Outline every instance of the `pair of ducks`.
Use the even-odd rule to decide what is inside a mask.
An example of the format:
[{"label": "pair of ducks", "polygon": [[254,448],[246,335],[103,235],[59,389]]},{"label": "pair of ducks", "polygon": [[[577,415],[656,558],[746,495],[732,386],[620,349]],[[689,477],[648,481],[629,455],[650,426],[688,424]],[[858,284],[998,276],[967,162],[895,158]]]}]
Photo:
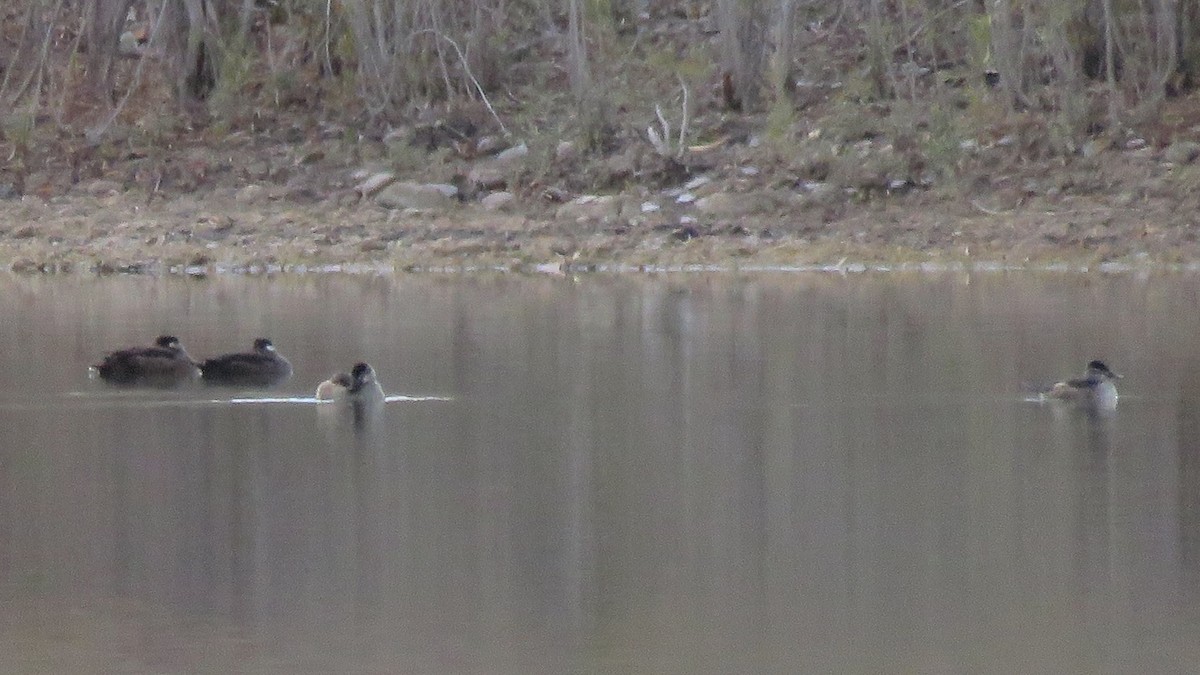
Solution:
[{"label": "pair of ducks", "polygon": [[[289,379],[294,371],[290,362],[280,354],[268,338],[256,338],[250,352],[229,353],[200,362],[190,357],[176,336],[164,335],[157,338],[153,346],[128,348],[110,353],[93,368],[98,377],[108,382],[127,385],[142,384],[168,386],[200,378],[209,383],[242,386],[273,386]],[[384,395],[373,370],[368,364],[359,362],[349,373],[338,373],[318,386],[316,396],[318,400],[344,400],[383,401]]]}]

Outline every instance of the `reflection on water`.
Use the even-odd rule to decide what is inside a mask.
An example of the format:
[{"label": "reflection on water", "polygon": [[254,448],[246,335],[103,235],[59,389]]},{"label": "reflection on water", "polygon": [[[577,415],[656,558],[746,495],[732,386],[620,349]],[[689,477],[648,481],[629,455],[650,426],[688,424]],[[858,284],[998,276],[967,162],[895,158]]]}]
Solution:
[{"label": "reflection on water", "polygon": [[[804,275],[646,279],[314,278],[180,280],[7,278],[0,285],[0,598],[0,672],[657,672],[1193,672],[1200,659],[1200,351],[1195,279],[1018,275],[843,277]],[[195,356],[223,353],[259,335],[270,337],[296,366],[294,379],[271,392],[195,387],[166,391],[118,390],[87,381],[86,366],[115,346],[143,342],[164,331],[181,336]],[[1124,373],[1121,406],[1111,414],[1026,401],[1020,383],[1071,376],[1095,356]],[[401,397],[366,417],[307,401],[317,381],[362,358],[374,365],[388,393]]]}]

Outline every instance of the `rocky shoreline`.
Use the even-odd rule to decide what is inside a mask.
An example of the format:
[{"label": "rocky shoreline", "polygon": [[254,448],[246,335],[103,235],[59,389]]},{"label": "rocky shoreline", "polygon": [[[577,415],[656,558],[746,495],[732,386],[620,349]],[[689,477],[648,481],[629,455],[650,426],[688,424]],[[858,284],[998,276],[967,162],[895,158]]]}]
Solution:
[{"label": "rocky shoreline", "polygon": [[[0,268],[22,273],[102,273],[185,274],[356,271],[387,273],[487,270],[561,272],[709,269],[752,270],[962,268],[1039,269],[1060,267],[1189,269],[1200,264],[1200,240],[1193,219],[1200,196],[1185,188],[1195,170],[1194,156],[1175,157],[1171,147],[1102,151],[1070,163],[1007,164],[982,178],[947,186],[863,169],[869,175],[824,181],[796,177],[793,159],[772,159],[769,153],[730,146],[684,168],[653,154],[570,165],[581,171],[606,174],[608,183],[626,175],[647,177],[606,194],[567,190],[572,173],[563,165],[541,179],[530,173],[541,166],[522,145],[467,162],[458,172],[430,171],[427,184],[380,164],[355,168],[328,152],[299,147],[277,151],[283,161],[236,168],[233,149],[197,149],[183,153],[172,174],[159,171],[153,185],[137,180],[140,164],[112,165],[104,175],[71,183],[52,173],[41,180],[46,189],[0,200]],[[582,161],[560,142],[547,159],[550,165]]]},{"label": "rocky shoreline", "polygon": [[[1004,213],[985,213],[969,204],[906,205],[904,198],[828,223],[810,224],[809,214],[777,213],[692,217],[643,211],[642,195],[626,195],[569,203],[548,214],[493,211],[478,205],[458,205],[445,209],[383,207],[372,200],[300,203],[266,194],[252,198],[233,189],[150,202],[131,194],[86,192],[44,200],[29,197],[9,202],[0,218],[0,268],[22,273],[118,273],[181,274],[348,271],[385,272],[496,270],[546,272],[624,271],[678,269],[764,270],[769,269],[964,268],[1129,267],[1187,268],[1200,262],[1200,246],[1189,225],[1171,225],[1165,214],[1134,208],[1106,209],[1101,220],[1084,213],[1033,209]],[[761,195],[741,194],[735,198],[750,201],[767,199]]]}]

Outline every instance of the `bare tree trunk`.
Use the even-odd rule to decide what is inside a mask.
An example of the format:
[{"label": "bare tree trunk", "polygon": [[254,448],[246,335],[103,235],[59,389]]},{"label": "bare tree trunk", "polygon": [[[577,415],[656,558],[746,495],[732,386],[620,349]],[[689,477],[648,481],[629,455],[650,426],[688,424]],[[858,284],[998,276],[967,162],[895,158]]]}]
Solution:
[{"label": "bare tree trunk", "polygon": [[[393,88],[395,83],[392,73],[394,53],[402,47],[389,36],[393,25],[392,10],[382,9],[378,3],[369,3],[365,0],[352,0],[342,4],[357,49],[358,63],[358,77],[362,93],[372,114],[380,114],[392,101],[395,92]],[[399,1],[394,11],[400,12]]]},{"label": "bare tree trunk", "polygon": [[475,1],[472,22],[469,30],[466,51],[471,57],[469,65],[484,88],[489,90],[499,85],[500,55],[494,40],[495,33],[503,28],[490,19],[495,16],[503,16],[504,10],[503,6],[491,8],[491,13],[483,1]]},{"label": "bare tree trunk", "polygon": [[1105,76],[1108,89],[1108,106],[1110,127],[1114,129],[1118,128],[1119,122],[1118,105],[1119,93],[1117,89],[1114,50],[1114,31],[1113,26],[1114,16],[1112,0],[1103,0],[1104,31],[1105,67]]},{"label": "bare tree trunk", "polygon": [[726,103],[732,108],[748,107],[757,104],[761,96],[767,50],[768,0],[718,0],[718,23],[721,33],[722,55],[722,67],[726,75]]},{"label": "bare tree trunk", "polygon": [[168,3],[163,8],[166,51],[173,63],[172,71],[178,98],[186,106],[195,106],[205,99],[215,86],[217,77],[217,61],[220,55],[220,44],[217,31],[219,13],[211,0],[182,0]]},{"label": "bare tree trunk", "polygon": [[248,35],[252,26],[252,20],[255,7],[255,0],[241,0],[241,6],[239,12],[239,39]]},{"label": "bare tree trunk", "polygon": [[568,46],[569,74],[572,90],[577,104],[584,106],[591,97],[591,78],[582,33],[580,0],[568,0]]},{"label": "bare tree trunk", "polygon": [[97,101],[109,106],[114,102],[112,93],[113,75],[113,65],[117,57],[120,33],[133,0],[88,0],[85,10],[85,30],[87,37],[87,53],[86,62],[88,83]]},{"label": "bare tree trunk", "polygon": [[1158,20],[1156,28],[1157,38],[1155,42],[1159,47],[1157,95],[1161,96],[1165,94],[1169,84],[1179,69],[1179,35],[1176,29],[1179,21],[1178,0],[1160,0],[1157,4]]},{"label": "bare tree trunk", "polygon": [[1014,9],[1010,0],[996,0],[988,4],[989,19],[992,27],[991,40],[996,69],[1000,74],[1000,86],[1006,95],[1008,106],[1013,107],[1020,106],[1029,107],[1030,104],[1026,96],[1026,78],[1023,69],[1025,44],[1029,38],[1033,22],[1026,17],[1022,16],[1022,24],[1026,25],[1026,29],[1018,33],[1013,21]]},{"label": "bare tree trunk", "polygon": [[794,0],[779,0],[777,15],[775,23],[775,42],[776,48],[773,56],[774,64],[772,75],[772,87],[777,97],[781,100],[791,94],[794,87],[792,76],[795,13]]},{"label": "bare tree trunk", "polygon": [[1177,49],[1179,62],[1180,80],[1181,87],[1200,85],[1200,19],[1200,7],[1195,3],[1188,3],[1182,10],[1178,10]]},{"label": "bare tree trunk", "polygon": [[892,81],[891,44],[885,25],[882,0],[871,0],[868,12],[867,61],[868,78],[872,85],[876,98],[890,98],[894,93],[895,88]]},{"label": "bare tree trunk", "polygon": [[52,41],[53,19],[61,9],[61,4],[52,8],[49,2],[28,5],[22,24],[22,30],[14,51],[0,59],[0,66],[3,70],[3,76],[0,80],[0,114],[7,114],[12,106],[16,105],[33,87],[34,83],[45,67],[45,56]]}]

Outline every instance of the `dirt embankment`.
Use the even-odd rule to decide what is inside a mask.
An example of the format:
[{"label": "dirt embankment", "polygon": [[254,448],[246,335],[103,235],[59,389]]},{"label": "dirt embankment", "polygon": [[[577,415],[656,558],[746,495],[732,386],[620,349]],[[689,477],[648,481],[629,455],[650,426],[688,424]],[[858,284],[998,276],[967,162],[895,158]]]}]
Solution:
[{"label": "dirt embankment", "polygon": [[[277,150],[288,172],[250,174],[243,167],[272,162],[219,148],[197,150],[181,165],[198,167],[208,178],[193,189],[158,189],[101,176],[0,202],[0,267],[23,272],[140,272],[308,270],[347,265],[396,270],[483,268],[584,270],[609,267],[712,265],[733,268],[888,262],[981,262],[1036,266],[1056,262],[1092,264],[1108,261],[1144,264],[1200,262],[1192,159],[1170,161],[1167,148],[1111,149],[1089,158],[1058,166],[1027,165],[963,186],[920,185],[906,176],[877,176],[877,189],[798,178],[788,163],[745,146],[705,157],[701,167],[679,175],[679,180],[591,195],[535,185],[514,191],[502,183],[464,199],[455,185],[387,170],[384,164],[321,161],[305,165],[311,146]],[[520,162],[527,167],[543,160],[531,157]]]},{"label": "dirt embankment", "polygon": [[[447,122],[371,136],[312,115],[281,116],[255,133],[195,129],[178,135],[169,151],[156,150],[134,137],[116,138],[86,152],[70,149],[70,140],[41,144],[19,191],[0,179],[0,268],[28,272],[142,272],[308,270],[350,265],[396,271],[478,268],[573,270],[700,265],[739,268],[910,262],[973,263],[1031,266],[1112,262],[1144,265],[1200,263],[1195,217],[1200,210],[1200,145],[1179,129],[1144,138],[1131,133],[1064,150],[1044,124],[1004,124],[941,138],[920,123],[910,132],[889,121],[891,131],[848,134],[835,102],[774,138],[764,132],[768,120],[710,110],[691,122],[696,142],[668,156],[650,143],[631,112],[613,123],[619,132],[610,150],[588,152],[561,138],[505,139],[483,130],[466,144],[427,138],[426,129],[445,129]],[[1171,114],[1200,128],[1200,107],[1182,99]]]}]

